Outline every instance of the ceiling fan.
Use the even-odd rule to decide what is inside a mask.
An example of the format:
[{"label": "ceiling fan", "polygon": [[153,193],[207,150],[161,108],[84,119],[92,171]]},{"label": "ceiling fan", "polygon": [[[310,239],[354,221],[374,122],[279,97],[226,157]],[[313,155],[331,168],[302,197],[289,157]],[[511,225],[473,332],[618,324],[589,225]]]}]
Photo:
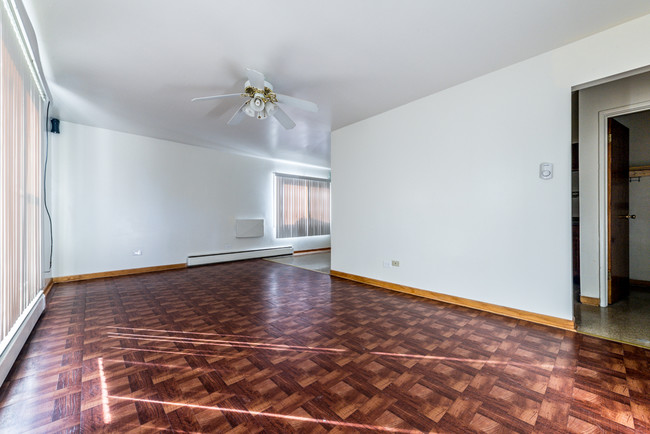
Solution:
[{"label": "ceiling fan", "polygon": [[228,94],[193,98],[192,102],[197,101],[236,97],[243,97],[247,99],[227,123],[229,125],[235,125],[240,123],[245,115],[259,119],[264,119],[270,116],[275,117],[284,128],[291,129],[296,126],[295,122],[286,114],[278,104],[284,104],[308,111],[314,112],[318,112],[318,106],[312,102],[276,93],[273,90],[273,86],[265,80],[264,76],[261,72],[247,68],[246,70],[248,79],[245,84],[244,93]]}]

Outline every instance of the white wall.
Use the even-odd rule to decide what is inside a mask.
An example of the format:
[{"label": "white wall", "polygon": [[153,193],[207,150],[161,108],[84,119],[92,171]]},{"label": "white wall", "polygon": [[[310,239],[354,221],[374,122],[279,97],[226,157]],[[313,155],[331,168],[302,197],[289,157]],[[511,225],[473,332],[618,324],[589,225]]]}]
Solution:
[{"label": "white wall", "polygon": [[[650,15],[599,34],[335,131],[332,136],[332,269],[373,278],[567,319],[572,319],[571,226],[571,86],[650,64],[646,41],[650,40]],[[538,168],[541,161],[555,164],[555,177],[547,182],[538,178]],[[385,259],[400,259],[400,268],[383,268]]]},{"label": "white wall", "polygon": [[639,103],[650,100],[650,72],[616,81],[579,91],[579,109],[580,113],[579,128],[580,164],[580,216],[581,220],[580,239],[580,245],[581,295],[595,298],[599,298],[599,234],[598,229],[600,215],[598,201],[598,190],[599,112]]},{"label": "white wall", "polygon": [[[273,171],[328,178],[329,170],[246,157],[209,149],[70,123],[61,122],[61,135],[51,135],[52,176],[55,261],[54,277],[180,263],[185,262],[188,255],[286,245],[293,245],[296,250],[329,247],[330,237],[326,236],[275,240],[273,226]],[[235,218],[265,218],[265,237],[235,239]],[[143,256],[133,256],[132,251],[140,249]]]},{"label": "white wall", "polygon": [[[644,111],[624,116],[619,119],[630,129],[630,166],[650,166],[650,110]],[[645,77],[650,84],[650,73]],[[647,95],[649,100],[650,95]]]}]

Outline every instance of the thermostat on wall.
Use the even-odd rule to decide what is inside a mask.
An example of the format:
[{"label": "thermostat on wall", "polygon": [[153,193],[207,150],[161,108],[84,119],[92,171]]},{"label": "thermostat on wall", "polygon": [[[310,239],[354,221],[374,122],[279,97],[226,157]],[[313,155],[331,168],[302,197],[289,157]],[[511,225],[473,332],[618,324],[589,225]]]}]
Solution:
[{"label": "thermostat on wall", "polygon": [[539,175],[541,179],[547,180],[552,179],[553,175],[553,164],[551,163],[541,163],[540,166]]}]

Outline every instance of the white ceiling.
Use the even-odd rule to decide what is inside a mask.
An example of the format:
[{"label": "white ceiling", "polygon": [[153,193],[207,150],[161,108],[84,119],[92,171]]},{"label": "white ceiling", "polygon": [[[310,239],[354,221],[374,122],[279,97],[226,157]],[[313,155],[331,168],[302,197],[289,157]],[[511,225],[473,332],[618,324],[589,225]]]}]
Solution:
[{"label": "white ceiling", "polygon": [[[93,0],[23,0],[37,35],[43,68],[54,100],[55,112],[62,120],[258,156],[295,161],[329,167],[331,131],[484,74],[563,45],[650,12],[649,0],[322,0],[243,0]],[[320,113],[310,113],[284,106],[287,113],[299,124],[292,130],[284,130],[275,119],[258,120],[247,118],[238,126],[226,126],[239,100],[189,101],[194,97],[242,91],[246,66],[263,72],[278,92],[317,102]]]}]

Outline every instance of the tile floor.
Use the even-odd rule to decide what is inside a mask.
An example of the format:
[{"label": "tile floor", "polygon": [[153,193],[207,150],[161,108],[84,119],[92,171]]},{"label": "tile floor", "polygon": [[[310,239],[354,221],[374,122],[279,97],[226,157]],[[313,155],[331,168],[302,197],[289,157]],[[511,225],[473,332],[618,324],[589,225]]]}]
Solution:
[{"label": "tile floor", "polygon": [[629,297],[605,308],[583,304],[579,302],[575,303],[575,309],[576,325],[579,332],[642,346],[650,349],[650,288],[632,287]]},{"label": "tile floor", "polygon": [[267,260],[274,262],[319,272],[329,274],[331,261],[331,252],[327,252],[311,253],[299,255],[293,255],[270,258],[267,258]]}]

